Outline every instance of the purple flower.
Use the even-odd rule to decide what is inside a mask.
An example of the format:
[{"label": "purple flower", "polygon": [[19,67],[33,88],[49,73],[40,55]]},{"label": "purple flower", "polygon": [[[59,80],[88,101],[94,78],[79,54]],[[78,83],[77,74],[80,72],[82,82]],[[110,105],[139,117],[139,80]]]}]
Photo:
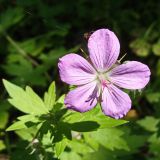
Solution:
[{"label": "purple flower", "polygon": [[136,61],[129,61],[125,63],[120,65],[116,64],[119,55],[120,49],[120,45],[118,39],[114,33],[107,29],[100,29],[91,34],[88,40],[89,59],[88,61],[82,57],[76,54],[72,53],[66,55],[60,59],[58,64],[61,80],[67,84],[79,86],[73,90],[68,93],[65,99],[65,105],[69,108],[81,112],[85,112],[91,109],[96,106],[97,102],[100,102],[103,112],[107,115],[116,119],[121,118],[130,110],[131,106],[131,101],[129,96],[119,88],[131,89],[132,90],[141,89],[145,87],[149,81],[150,77],[150,71],[147,65],[141,63]]}]

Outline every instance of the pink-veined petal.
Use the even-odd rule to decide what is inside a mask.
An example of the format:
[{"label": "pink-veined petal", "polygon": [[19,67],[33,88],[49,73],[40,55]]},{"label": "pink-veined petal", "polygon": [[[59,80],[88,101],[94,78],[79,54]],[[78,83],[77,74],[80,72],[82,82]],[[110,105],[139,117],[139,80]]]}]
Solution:
[{"label": "pink-veined petal", "polygon": [[112,117],[116,119],[122,118],[130,109],[131,107],[131,101],[129,96],[124,92],[115,86],[111,84],[107,87],[105,87],[102,93],[102,100],[101,104],[103,112],[108,116]]},{"label": "pink-veined petal", "polygon": [[144,64],[136,61],[128,61],[127,63],[123,64],[120,65],[111,70],[110,75],[110,81],[116,85],[122,88],[131,89],[141,89],[145,87],[149,81],[150,79],[150,70],[147,65]]},{"label": "pink-veined petal", "polygon": [[107,29],[100,29],[96,31],[90,36],[90,37],[88,41],[88,46],[90,57],[91,60],[95,67],[98,71],[102,71],[102,72],[108,69],[116,62],[119,55],[120,50],[120,46],[119,41],[115,34],[111,31]]},{"label": "pink-veined petal", "polygon": [[59,61],[58,65],[59,69],[60,77],[62,81],[72,85],[82,85],[90,82],[94,80],[96,76],[96,72],[94,68],[93,68],[89,62],[82,57],[76,54],[68,54],[59,59]]},{"label": "pink-veined petal", "polygon": [[98,91],[97,82],[92,82],[85,85],[81,86],[80,86],[75,89],[71,91],[66,95],[65,102],[64,102],[67,108],[72,109],[76,111],[83,112],[85,112],[93,108],[97,103],[98,95]]}]

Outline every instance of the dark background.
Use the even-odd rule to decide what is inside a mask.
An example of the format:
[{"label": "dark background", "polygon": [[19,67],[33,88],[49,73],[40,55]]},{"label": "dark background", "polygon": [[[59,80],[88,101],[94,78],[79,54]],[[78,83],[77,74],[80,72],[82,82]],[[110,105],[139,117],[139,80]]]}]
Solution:
[{"label": "dark background", "polygon": [[[131,129],[133,134],[137,135],[139,132],[148,136],[141,146],[136,148],[136,153],[130,153],[129,159],[134,159],[135,154],[139,159],[155,160],[159,160],[160,156],[160,140],[159,135],[154,142],[149,142],[148,140],[152,133],[158,135],[159,131],[158,123],[160,119],[160,1],[158,0],[108,0],[61,0],[0,0],[0,76],[22,87],[28,85],[32,87],[40,96],[54,79],[56,82],[58,96],[67,92],[68,87],[60,81],[57,66],[58,58],[68,53],[73,52],[83,55],[79,48],[81,48],[87,52],[87,42],[83,34],[89,32],[102,28],[108,28],[116,33],[120,41],[121,47],[120,57],[127,53],[124,60],[135,60],[140,61],[146,64],[150,67],[152,73],[150,83],[147,87],[141,94],[137,93],[135,97],[133,92],[132,94],[133,106],[131,112],[127,115],[126,119],[130,119],[134,124],[139,120],[144,120],[145,125],[141,128]],[[16,155],[19,149],[16,150],[15,143],[21,139],[14,133],[6,133],[5,130],[21,113],[10,106],[6,100],[7,94],[1,82],[0,84],[0,135],[1,141],[5,145],[0,145],[0,149],[4,155],[9,155],[13,146]],[[149,125],[158,127],[154,130],[148,130],[144,127]],[[148,116],[152,119],[146,120]],[[19,144],[24,145],[25,141]]]}]

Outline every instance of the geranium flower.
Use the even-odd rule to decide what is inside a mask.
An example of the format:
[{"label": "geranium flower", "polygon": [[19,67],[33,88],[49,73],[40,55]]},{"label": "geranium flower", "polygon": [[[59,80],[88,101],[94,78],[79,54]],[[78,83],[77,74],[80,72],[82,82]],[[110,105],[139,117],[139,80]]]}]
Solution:
[{"label": "geranium flower", "polygon": [[122,88],[134,90],[144,88],[150,79],[150,71],[147,65],[140,62],[134,61],[129,61],[123,64],[116,64],[119,54],[120,50],[120,46],[119,41],[115,34],[111,31],[107,29],[100,29],[96,31],[89,37],[88,42],[89,60],[85,59],[79,55],[72,53],[66,55],[59,59],[58,65],[59,69],[60,77],[62,81],[68,84],[77,86],[77,88],[71,91],[66,95],[65,100],[65,105],[69,108],[81,112],[85,112],[95,107],[98,102],[101,104],[101,108],[105,115],[118,119],[123,117],[130,110],[131,106],[131,101],[130,96],[120,89]]}]

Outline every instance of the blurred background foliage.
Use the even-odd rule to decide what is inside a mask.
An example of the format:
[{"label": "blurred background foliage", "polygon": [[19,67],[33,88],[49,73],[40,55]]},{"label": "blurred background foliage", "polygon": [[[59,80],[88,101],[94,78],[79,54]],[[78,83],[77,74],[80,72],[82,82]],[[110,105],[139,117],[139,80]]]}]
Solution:
[{"label": "blurred background foliage", "polygon": [[[61,160],[78,160],[83,159],[87,160],[91,159],[95,160],[99,159],[104,160],[133,160],[137,159],[146,160],[160,160],[160,78],[160,8],[160,0],[136,0],[132,1],[126,0],[68,0],[64,1],[52,0],[0,0],[0,76],[22,87],[28,85],[35,89],[41,95],[54,79],[56,82],[58,96],[68,91],[67,86],[60,81],[58,73],[57,64],[58,58],[70,52],[74,52],[84,55],[80,50],[80,47],[87,52],[86,46],[87,42],[84,37],[84,33],[92,31],[101,28],[108,28],[114,31],[119,38],[121,45],[121,50],[120,57],[127,53],[125,60],[137,60],[146,64],[150,67],[152,74],[150,83],[144,91],[135,93],[131,93],[133,104],[132,109],[124,119],[130,120],[129,124],[120,127],[92,133],[93,139],[86,133],[84,135],[86,142],[71,143],[67,150],[61,156]],[[5,132],[5,130],[21,113],[10,106],[6,100],[7,94],[1,82],[0,85],[0,159],[8,159],[8,155],[13,160],[21,160],[36,159],[27,153],[31,151],[23,149],[27,146],[27,139],[23,138],[24,132],[21,133]],[[98,141],[101,145],[96,150],[96,143],[94,140]],[[89,144],[93,147],[88,147],[87,144]],[[90,148],[94,150],[92,153]]]}]

